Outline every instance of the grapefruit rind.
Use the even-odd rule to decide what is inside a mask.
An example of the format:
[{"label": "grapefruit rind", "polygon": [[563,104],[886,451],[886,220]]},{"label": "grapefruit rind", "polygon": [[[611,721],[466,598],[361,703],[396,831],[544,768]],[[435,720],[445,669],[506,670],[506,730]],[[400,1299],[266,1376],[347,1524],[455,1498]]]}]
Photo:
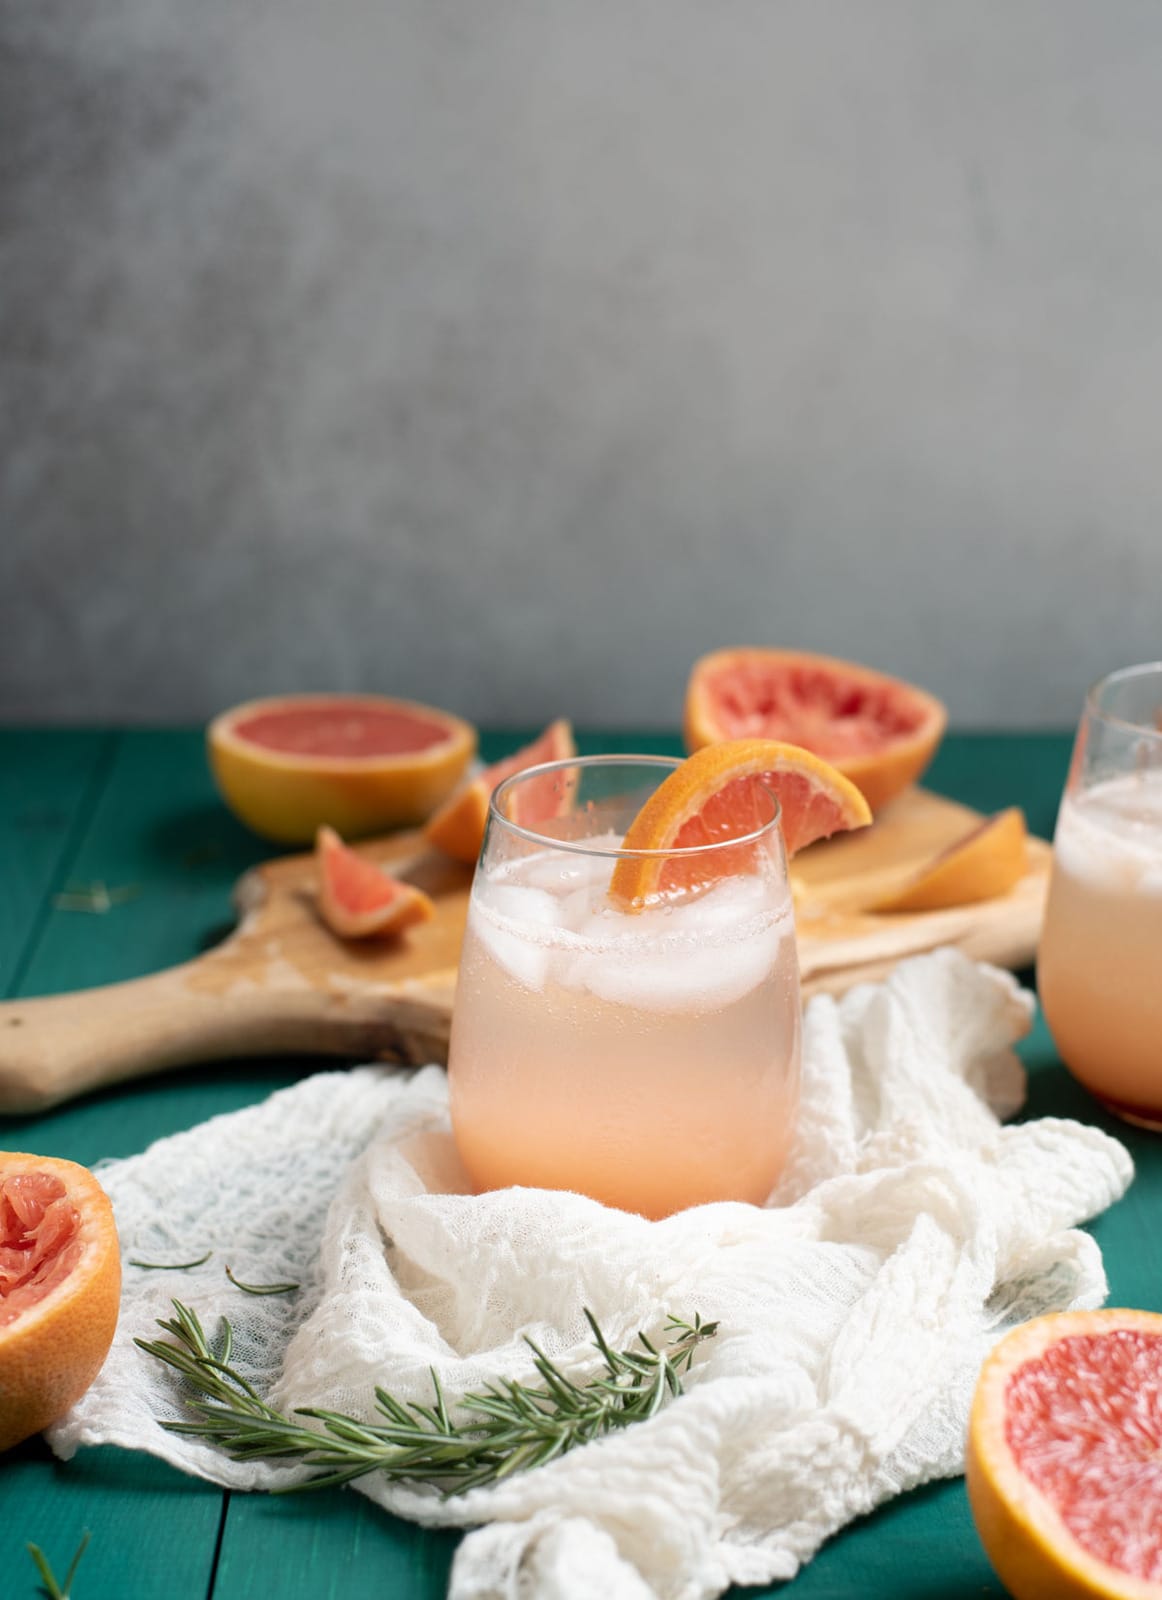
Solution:
[{"label": "grapefruit rind", "polygon": [[475,864],[483,841],[492,793],[502,781],[531,766],[574,758],[577,753],[571,722],[563,718],[554,721],[532,742],[474,775],[443,804],[424,826],[424,837],[443,852],[468,865]]},{"label": "grapefruit rind", "polygon": [[1026,820],[1020,808],[1012,807],[991,816],[935,856],[900,889],[866,908],[877,914],[925,912],[993,900],[1010,892],[1028,871]]},{"label": "grapefruit rind", "polygon": [[[262,836],[284,844],[308,844],[325,823],[347,839],[425,822],[460,781],[476,748],[476,730],[465,720],[442,709],[381,696],[322,694],[275,697],[245,702],[217,715],[207,728],[207,748],[211,768],[221,796],[240,821]],[[446,727],[447,739],[422,750],[385,755],[316,756],[258,745],[238,736],[235,728],[265,712],[286,708],[317,708],[321,714],[337,715],[343,705],[389,708]]]},{"label": "grapefruit rind", "polygon": [[1130,1327],[1162,1338],[1162,1314],[1111,1308],[1099,1311],[1050,1313],[1018,1327],[997,1345],[982,1367],[971,1408],[966,1457],[966,1488],[975,1526],[990,1561],[1014,1600],[1162,1600],[1162,1583],[1137,1577],[1105,1562],[1084,1548],[1067,1527],[1055,1505],[1023,1473],[1010,1448],[1006,1430],[1006,1391],[1011,1374],[1059,1341],[1077,1335],[1098,1335]]},{"label": "grapefruit rind", "polygon": [[[717,688],[732,673],[784,676],[800,670],[893,704],[911,726],[882,736],[878,749],[844,754],[827,748],[825,716],[819,742],[801,735],[797,741],[811,749],[853,781],[864,794],[875,814],[923,774],[942,740],[947,720],[947,709],[939,699],[915,685],[854,662],[808,652],[758,647],[738,647],[715,651],[699,659],[692,668],[685,695],[683,724],[686,747],[691,753],[709,744],[736,737],[743,730],[724,726]],[[796,730],[776,721],[771,724],[749,728],[745,731],[796,742]]]},{"label": "grapefruit rind", "polygon": [[396,936],[413,926],[434,919],[437,910],[429,896],[415,886],[393,876],[347,847],[333,830],[324,826],[317,833],[315,855],[319,881],[319,910],[325,924],[338,936],[349,939]]},{"label": "grapefruit rind", "polygon": [[[854,783],[811,752],[778,740],[752,739],[716,743],[700,749],[675,768],[646,801],[625,834],[622,847],[626,852],[662,852],[678,848],[682,831],[720,792],[746,778],[759,779],[780,803],[782,840],[788,857],[822,838],[868,825],[873,820],[866,799]],[[642,909],[656,893],[669,857],[645,854],[621,856],[613,870],[609,898],[624,910]],[[714,851],[703,852],[702,873],[713,869]],[[723,865],[737,862],[737,852],[723,853]]]},{"label": "grapefruit rind", "polygon": [[96,1178],[85,1168],[66,1160],[18,1152],[0,1152],[0,1181],[26,1173],[49,1173],[60,1180],[78,1213],[82,1254],[70,1274],[0,1331],[0,1451],[6,1450],[57,1421],[81,1396],[99,1372],[112,1342],[120,1306],[121,1265],[118,1240],[111,1202]]}]

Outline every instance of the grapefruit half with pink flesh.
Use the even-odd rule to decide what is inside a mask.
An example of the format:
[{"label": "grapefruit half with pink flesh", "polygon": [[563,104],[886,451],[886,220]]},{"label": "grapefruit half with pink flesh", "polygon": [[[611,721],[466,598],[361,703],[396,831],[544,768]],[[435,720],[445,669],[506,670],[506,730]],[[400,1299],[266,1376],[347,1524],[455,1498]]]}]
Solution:
[{"label": "grapefruit half with pink flesh", "polygon": [[760,648],[737,648],[717,651],[698,660],[690,675],[685,696],[684,733],[688,751],[722,740],[755,737],[777,739],[804,747],[833,765],[860,788],[875,813],[922,774],[942,740],[947,710],[937,698],[909,683],[855,663],[806,652]]},{"label": "grapefruit half with pink flesh", "polygon": [[1162,1315],[1132,1309],[1048,1314],[1019,1327],[1003,1339],[982,1367],[971,1412],[966,1472],[968,1495],[977,1530],[995,1569],[1016,1600],[1162,1600]]},{"label": "grapefruit half with pink flesh", "polygon": [[433,919],[436,909],[429,896],[411,884],[394,877],[373,862],[367,861],[343,843],[334,829],[324,826],[318,830],[315,854],[319,877],[319,908],[324,921],[332,931],[344,938],[382,937],[399,934],[412,925]]},{"label": "grapefruit half with pink flesh", "polygon": [[[425,837],[444,852],[470,865],[476,861],[483,839],[492,793],[501,782],[532,766],[576,757],[576,746],[570,721],[560,718],[548,726],[536,740],[470,778],[436,813],[424,827]],[[522,784],[513,796],[507,813],[510,821],[535,830],[538,824],[560,814],[562,787],[556,775],[547,773],[542,781],[539,777]]]},{"label": "grapefruit half with pink flesh", "polygon": [[85,1392],[102,1365],[112,1341],[119,1312],[121,1272],[118,1240],[111,1204],[95,1176],[70,1161],[15,1152],[0,1152],[0,1451],[10,1447],[54,1422]]},{"label": "grapefruit half with pink flesh", "polygon": [[365,695],[321,694],[254,700],[222,713],[209,726],[207,737],[210,765],[223,799],[240,820],[264,837],[286,844],[308,843],[324,823],[348,839],[424,822],[462,778],[476,747],[476,731],[469,723],[449,712],[408,701]]}]

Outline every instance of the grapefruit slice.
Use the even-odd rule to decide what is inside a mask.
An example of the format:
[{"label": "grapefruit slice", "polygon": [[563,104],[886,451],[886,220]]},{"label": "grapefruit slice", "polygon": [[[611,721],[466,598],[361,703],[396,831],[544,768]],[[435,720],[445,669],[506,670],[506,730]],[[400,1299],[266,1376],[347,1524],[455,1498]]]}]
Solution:
[{"label": "grapefruit slice", "polygon": [[8,1448],[55,1422],[88,1388],[108,1354],[117,1322],[121,1276],[119,1246],[111,1205],[99,1183],[88,1170],[67,1160],[0,1151],[0,1451]]},{"label": "grapefruit slice", "polygon": [[240,820],[262,836],[285,844],[308,843],[324,823],[349,839],[424,821],[462,778],[476,747],[476,732],[470,724],[448,712],[416,703],[368,695],[314,694],[251,701],[220,714],[209,725],[207,737],[210,764],[222,798]]},{"label": "grapefruit slice", "polygon": [[[500,782],[531,766],[576,757],[576,746],[570,721],[559,719],[548,726],[537,739],[502,760],[482,770],[461,787],[431,818],[424,828],[425,837],[444,852],[468,864],[474,864],[483,840],[491,795]],[[547,775],[543,783],[532,779],[514,794],[510,820],[531,828],[560,812],[561,786],[554,777]]]},{"label": "grapefruit slice", "polygon": [[316,840],[315,854],[319,877],[319,906],[324,921],[332,931],[345,939],[395,935],[416,924],[433,919],[436,908],[427,894],[410,884],[399,880],[347,847],[332,828],[320,827]]},{"label": "grapefruit slice", "polygon": [[[777,798],[787,856],[828,835],[868,825],[872,815],[864,797],[850,780],[809,751],[778,741],[750,738],[706,746],[674,769],[644,804],[624,836],[623,847],[629,851],[696,850],[756,833],[771,815],[764,789]],[[640,909],[650,898],[706,882],[708,868],[716,868],[724,876],[740,870],[739,852],[724,851],[712,857],[703,854],[690,862],[667,856],[620,857],[612,875],[610,896],[624,910]]]},{"label": "grapefruit slice", "polygon": [[1014,806],[992,816],[936,856],[899,891],[867,908],[878,913],[920,912],[980,902],[1006,894],[1020,881],[1027,869],[1027,831],[1024,813]]},{"label": "grapefruit slice", "polygon": [[968,1495],[977,1530],[998,1576],[1018,1600],[1162,1600],[1162,1316],[1141,1311],[1111,1310],[1047,1314],[1016,1329],[997,1346],[982,1368],[971,1413],[966,1470]]},{"label": "grapefruit slice", "polygon": [[684,730],[687,748],[692,752],[716,741],[746,737],[766,737],[796,743],[828,761],[859,787],[875,813],[923,773],[943,737],[947,710],[938,699],[915,686],[862,665],[805,652],[759,648],[736,648],[717,651],[700,659],[692,670],[685,695]]}]

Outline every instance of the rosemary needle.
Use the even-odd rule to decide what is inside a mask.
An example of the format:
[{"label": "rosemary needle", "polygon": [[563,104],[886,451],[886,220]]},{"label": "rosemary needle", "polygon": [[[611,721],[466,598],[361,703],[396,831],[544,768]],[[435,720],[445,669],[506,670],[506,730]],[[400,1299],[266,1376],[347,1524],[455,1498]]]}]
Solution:
[{"label": "rosemary needle", "polygon": [[180,1263],[164,1263],[150,1262],[134,1259],[129,1259],[127,1265],[145,1270],[170,1270],[175,1271],[186,1270],[202,1265],[211,1258],[214,1251],[210,1250],[197,1259]]},{"label": "rosemary needle", "polygon": [[[281,1458],[322,1469],[307,1481],[275,1492],[335,1486],[378,1470],[392,1480],[427,1480],[451,1496],[545,1463],[600,1436],[654,1415],[668,1397],[682,1394],[681,1374],[688,1369],[698,1345],[716,1334],[718,1323],[667,1318],[668,1345],[660,1351],[640,1332],[637,1349],[612,1350],[591,1312],[584,1312],[605,1371],[584,1383],[574,1383],[527,1337],[540,1385],[501,1380],[460,1398],[461,1420],[453,1419],[434,1368],[432,1403],[402,1402],[380,1387],[375,1388],[378,1421],[365,1423],[343,1414],[316,1408],[300,1408],[290,1417],[268,1406],[251,1385],[229,1365],[230,1323],[223,1318],[220,1351],[215,1353],[195,1312],[174,1300],[175,1318],[158,1321],[174,1342],[134,1340],[140,1349],[173,1368],[186,1380],[185,1404],[197,1420],[161,1423],[169,1431],[214,1442],[238,1460]],[[321,1432],[294,1418],[306,1417],[322,1424]]]},{"label": "rosemary needle", "polygon": [[225,1273],[230,1282],[243,1292],[254,1295],[272,1295],[289,1293],[297,1290],[302,1286],[296,1282],[288,1282],[263,1285],[248,1284],[238,1279],[233,1273],[231,1268],[228,1264],[225,1268]]},{"label": "rosemary needle", "polygon": [[26,1548],[39,1573],[49,1600],[70,1600],[71,1588],[80,1561],[90,1541],[91,1534],[87,1529],[83,1534],[66,1574],[63,1586],[58,1582],[46,1557],[38,1545],[28,1542]]}]

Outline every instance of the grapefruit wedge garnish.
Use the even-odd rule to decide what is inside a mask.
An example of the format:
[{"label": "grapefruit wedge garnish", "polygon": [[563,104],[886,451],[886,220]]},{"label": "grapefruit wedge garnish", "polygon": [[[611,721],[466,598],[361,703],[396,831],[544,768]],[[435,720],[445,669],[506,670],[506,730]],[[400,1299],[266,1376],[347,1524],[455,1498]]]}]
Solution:
[{"label": "grapefruit wedge garnish", "polygon": [[[623,849],[644,852],[698,850],[754,835],[771,818],[771,806],[765,790],[778,801],[784,845],[788,857],[817,840],[871,823],[871,811],[857,787],[828,763],[802,748],[774,740],[746,739],[705,746],[674,769],[648,799],[625,833]],[[610,898],[624,909],[639,908],[655,896],[708,881],[708,873],[720,870],[723,876],[739,870],[739,850],[700,854],[685,862],[674,856],[622,856],[611,877]]]},{"label": "grapefruit wedge garnish", "polygon": [[1162,1316],[1132,1309],[1047,1314],[1017,1328],[997,1346],[982,1368],[971,1413],[966,1470],[968,1496],[979,1536],[1001,1580],[1017,1600],[1162,1600]]},{"label": "grapefruit wedge garnish", "polygon": [[946,724],[946,708],[936,697],[910,683],[856,663],[802,651],[753,647],[718,650],[698,660],[692,669],[685,694],[684,727],[687,749],[693,751],[716,741],[758,736],[785,740],[811,750],[850,778],[860,789],[875,813],[922,774],[940,743]]},{"label": "grapefruit wedge garnish", "polygon": [[476,729],[459,717],[434,707],[374,695],[312,694],[254,700],[219,714],[207,729],[208,758],[221,796],[239,819],[262,836],[285,843],[309,843],[319,826],[327,823],[348,839],[425,821],[459,782],[476,748]]},{"label": "grapefruit wedge garnish", "polygon": [[325,826],[318,830],[315,854],[319,877],[319,906],[324,921],[331,930],[345,939],[395,935],[411,926],[434,918],[436,908],[429,897],[415,886],[395,878],[345,845],[333,829]]},{"label": "grapefruit wedge garnish", "polygon": [[[431,818],[424,828],[425,837],[444,852],[468,864],[474,863],[481,847],[492,793],[502,781],[532,766],[574,757],[577,752],[570,721],[559,719],[548,726],[536,740],[470,778]],[[514,794],[509,819],[531,829],[559,813],[562,801],[562,786],[552,775],[546,775],[545,781],[531,780]]]},{"label": "grapefruit wedge garnish", "polygon": [[111,1204],[96,1178],[85,1168],[61,1159],[0,1151],[0,1450],[4,1450],[55,1422],[84,1393],[100,1369],[111,1344],[118,1317],[121,1275],[119,1245]]},{"label": "grapefruit wedge garnish", "polygon": [[1020,881],[1027,869],[1027,830],[1023,811],[1013,806],[987,819],[933,858],[898,891],[866,908],[877,913],[920,912],[976,903],[1005,895]]}]

